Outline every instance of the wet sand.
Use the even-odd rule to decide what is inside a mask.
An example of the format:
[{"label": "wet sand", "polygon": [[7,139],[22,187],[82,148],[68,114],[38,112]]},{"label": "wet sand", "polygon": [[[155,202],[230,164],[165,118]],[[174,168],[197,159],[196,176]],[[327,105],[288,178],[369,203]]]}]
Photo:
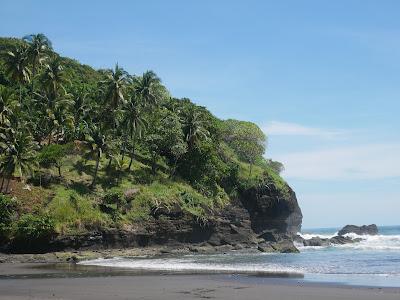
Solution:
[{"label": "wet sand", "polygon": [[76,269],[72,266],[65,265],[59,268],[37,268],[38,264],[0,264],[0,299],[18,300],[23,299],[77,299],[81,300],[138,299],[147,299],[151,300],[160,299],[168,300],[191,299],[224,299],[287,300],[291,299],[300,300],[353,300],[400,299],[400,288],[383,288],[344,286],[328,284],[306,283],[296,279],[258,278],[254,281],[251,277],[230,275],[195,275],[135,274],[126,270],[122,270],[106,268],[96,268]]}]

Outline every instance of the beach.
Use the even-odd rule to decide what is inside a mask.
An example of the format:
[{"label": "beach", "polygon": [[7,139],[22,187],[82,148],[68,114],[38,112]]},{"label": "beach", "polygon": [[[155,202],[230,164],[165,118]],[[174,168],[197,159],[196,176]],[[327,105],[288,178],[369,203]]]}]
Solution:
[{"label": "beach", "polygon": [[[0,299],[20,300],[25,299],[77,299],[82,300],[137,299],[162,300],[195,299],[256,299],[284,300],[288,299],[305,300],[357,299],[364,300],[389,299],[400,299],[400,288],[358,287],[333,284],[308,283],[295,279],[251,277],[247,276],[229,275],[167,275],[159,273],[139,274],[128,273],[129,271],[116,268],[93,268],[77,270],[72,267],[68,270],[52,266],[44,268],[39,264],[10,264],[6,263],[0,265]],[[43,268],[35,268],[39,265]]]}]

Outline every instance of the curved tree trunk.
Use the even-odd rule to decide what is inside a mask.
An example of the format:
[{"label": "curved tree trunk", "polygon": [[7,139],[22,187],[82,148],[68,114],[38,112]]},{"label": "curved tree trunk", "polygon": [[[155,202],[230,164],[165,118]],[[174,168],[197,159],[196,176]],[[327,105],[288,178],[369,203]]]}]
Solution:
[{"label": "curved tree trunk", "polygon": [[95,172],[93,177],[93,181],[92,182],[91,187],[94,188],[96,183],[97,175],[99,167],[100,159],[101,156],[100,151],[98,151],[97,156],[96,164],[95,168]]}]

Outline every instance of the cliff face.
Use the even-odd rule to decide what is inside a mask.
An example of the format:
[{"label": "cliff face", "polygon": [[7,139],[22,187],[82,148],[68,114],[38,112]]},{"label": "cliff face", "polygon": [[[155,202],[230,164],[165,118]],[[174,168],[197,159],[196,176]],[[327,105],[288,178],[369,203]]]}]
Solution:
[{"label": "cliff face", "polygon": [[27,249],[38,252],[55,251],[70,249],[96,249],[153,246],[160,245],[175,248],[186,247],[195,252],[251,248],[257,248],[261,251],[268,252],[294,252],[298,250],[293,246],[292,239],[301,228],[302,214],[294,192],[287,185],[284,189],[278,189],[274,184],[266,183],[242,192],[240,196],[223,209],[214,213],[207,224],[200,224],[186,215],[178,208],[172,210],[158,211],[158,215],[151,220],[131,228],[105,230],[89,232],[81,235],[55,237],[48,245],[43,243],[26,245],[19,244],[11,245],[10,252],[23,252]]},{"label": "cliff face", "polygon": [[275,231],[276,233],[289,235],[290,236],[295,235],[301,230],[302,216],[301,210],[298,204],[296,196],[293,190],[289,186],[285,186],[285,190],[279,189],[273,184],[268,183],[264,183],[256,187],[250,189],[244,192],[241,201],[244,207],[249,211],[252,229],[259,234],[268,231]]},{"label": "cliff face", "polygon": [[287,186],[285,190],[279,189],[272,183],[260,185],[242,192],[239,198],[233,201],[221,211],[215,213],[209,223],[201,225],[186,217],[179,210],[169,211],[160,211],[157,218],[144,224],[139,228],[132,228],[128,230],[110,230],[106,232],[99,232],[77,237],[65,237],[57,239],[53,244],[54,249],[77,248],[106,248],[121,247],[165,245],[173,247],[179,247],[190,244],[192,251],[214,251],[220,249],[232,249],[257,248],[261,251],[276,252],[295,252],[296,248],[292,245],[292,238],[301,230],[302,214],[295,195],[291,188]]}]

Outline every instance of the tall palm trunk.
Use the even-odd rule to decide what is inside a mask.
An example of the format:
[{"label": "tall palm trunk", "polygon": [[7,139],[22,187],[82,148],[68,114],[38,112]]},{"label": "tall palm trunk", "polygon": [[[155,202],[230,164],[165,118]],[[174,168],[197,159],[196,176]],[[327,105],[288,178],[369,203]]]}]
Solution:
[{"label": "tall palm trunk", "polygon": [[91,186],[93,188],[95,187],[97,176],[98,171],[99,167],[100,160],[101,154],[100,150],[98,150],[96,163],[94,177],[93,175],[93,180]]},{"label": "tall palm trunk", "polygon": [[[129,172],[131,169],[131,167],[133,162],[135,150],[135,139],[133,139],[132,146],[132,151],[130,153],[130,162],[128,168]],[[131,135],[132,137],[132,134]]]},{"label": "tall palm trunk", "polygon": [[9,185],[11,180],[11,176],[9,176],[7,182],[6,188],[5,189],[5,193],[8,193]]},{"label": "tall palm trunk", "polygon": [[22,104],[22,83],[19,83],[19,102],[21,106]]},{"label": "tall palm trunk", "polygon": [[37,63],[33,62],[32,71],[31,89],[31,99],[33,99],[34,89],[34,80],[36,73],[36,64]]},{"label": "tall palm trunk", "polygon": [[5,174],[2,175],[2,179],[0,191],[1,193],[3,190],[5,179]]}]

